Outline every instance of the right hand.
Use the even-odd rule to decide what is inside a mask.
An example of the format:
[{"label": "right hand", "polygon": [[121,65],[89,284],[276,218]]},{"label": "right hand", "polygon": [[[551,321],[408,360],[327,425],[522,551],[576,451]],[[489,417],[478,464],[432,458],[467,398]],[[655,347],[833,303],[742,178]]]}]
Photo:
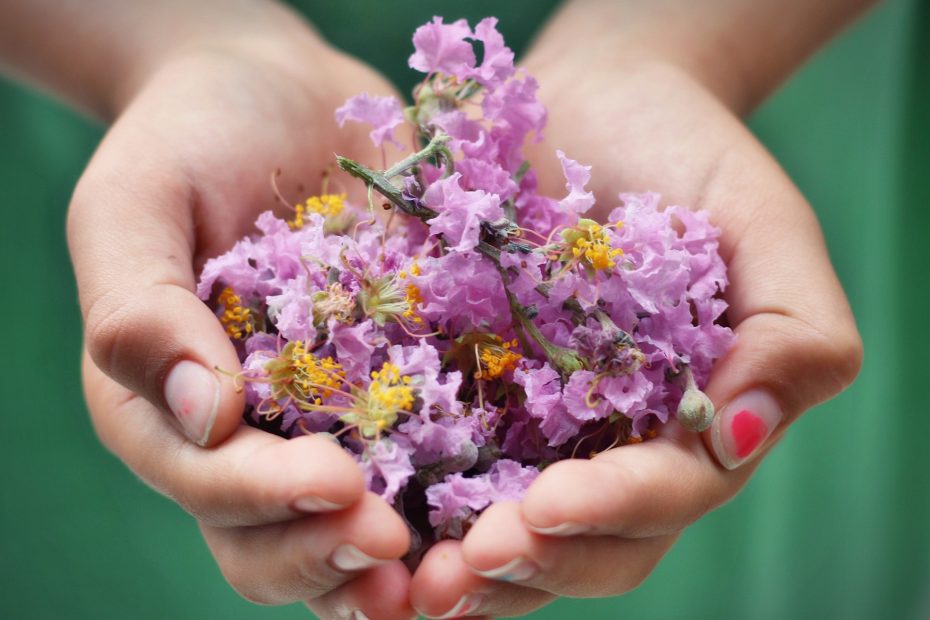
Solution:
[{"label": "right hand", "polygon": [[407,526],[390,506],[365,490],[361,470],[345,451],[321,438],[285,439],[242,425],[243,397],[215,367],[235,373],[241,368],[235,350],[213,312],[193,293],[198,267],[251,231],[256,215],[274,205],[268,179],[273,170],[282,168],[285,192],[299,200],[295,179],[312,174],[306,188],[312,192],[335,152],[375,164],[381,159],[360,125],[338,131],[332,113],[348,97],[357,93],[390,94],[390,86],[375,73],[318,41],[307,28],[292,21],[278,32],[220,40],[173,55],[149,76],[110,130],[78,184],[69,213],[68,232],[85,324],[84,382],[89,409],[101,441],[145,481],[195,515],[224,575],[238,592],[252,601],[278,605],[304,599],[321,616],[349,617],[356,609],[371,617],[408,619],[414,613],[407,600],[409,573],[399,560],[410,544]]}]

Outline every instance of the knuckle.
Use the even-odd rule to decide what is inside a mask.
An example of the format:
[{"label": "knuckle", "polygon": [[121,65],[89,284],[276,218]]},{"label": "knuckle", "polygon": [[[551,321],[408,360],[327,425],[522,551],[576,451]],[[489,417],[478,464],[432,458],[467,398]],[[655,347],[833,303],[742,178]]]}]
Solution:
[{"label": "knuckle", "polygon": [[854,325],[838,323],[828,329],[819,329],[811,327],[807,336],[806,348],[814,358],[822,374],[821,378],[830,391],[829,397],[844,390],[854,381],[862,367],[864,351],[861,337]]},{"label": "knuckle", "polygon": [[281,603],[270,586],[274,582],[262,572],[254,569],[256,558],[243,553],[243,548],[248,546],[249,533],[225,529],[217,529],[201,524],[201,529],[212,554],[223,577],[234,591],[246,600],[259,605],[270,605]]},{"label": "knuckle", "polygon": [[295,573],[303,598],[312,599],[317,598],[324,595],[333,589],[334,585],[331,580],[324,574],[325,570],[317,562],[307,559],[298,561]]},{"label": "knuckle", "polygon": [[237,594],[248,601],[255,604],[262,605],[273,605],[277,603],[277,600],[267,588],[256,582],[253,578],[246,575],[241,567],[237,566],[234,568],[227,563],[227,568],[220,562],[220,569],[227,582]]},{"label": "knuckle", "polygon": [[624,594],[632,591],[640,587],[646,580],[653,571],[654,565],[640,562],[642,563],[635,563],[629,570],[624,581],[621,584],[621,591],[616,594]]},{"label": "knuckle", "polygon": [[72,194],[66,218],[66,233],[69,241],[73,241],[75,236],[79,234],[81,221],[91,207],[94,201],[94,197],[97,192],[99,185],[90,173],[85,172],[78,181]]},{"label": "knuckle", "polygon": [[855,328],[851,328],[834,338],[834,355],[836,363],[838,379],[843,388],[848,387],[855,379],[861,370],[864,357],[864,349],[861,336]]},{"label": "knuckle", "polygon": [[90,304],[86,313],[85,322],[85,339],[88,351],[96,364],[107,373],[114,367],[120,345],[125,339],[128,320],[132,313],[132,301],[124,297],[117,297],[116,293],[104,292],[94,299]]}]

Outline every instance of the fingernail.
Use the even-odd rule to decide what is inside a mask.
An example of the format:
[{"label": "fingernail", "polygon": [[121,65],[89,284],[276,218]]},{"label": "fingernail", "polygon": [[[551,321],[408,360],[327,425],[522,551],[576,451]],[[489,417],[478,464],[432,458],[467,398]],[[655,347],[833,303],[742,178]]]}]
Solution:
[{"label": "fingernail", "polygon": [[527,524],[531,530],[538,534],[553,536],[567,537],[587,532],[592,529],[590,526],[574,522],[566,522],[555,526],[547,527],[538,527],[531,524]]},{"label": "fingernail", "polygon": [[535,576],[540,571],[534,564],[523,558],[519,557],[504,565],[494,569],[483,571],[474,571],[479,575],[488,579],[509,582],[518,582],[525,581]]},{"label": "fingernail", "polygon": [[354,610],[350,615],[350,620],[370,620],[361,610]]},{"label": "fingernail", "polygon": [[205,444],[215,421],[219,403],[220,391],[219,383],[214,373],[198,363],[183,359],[175,365],[168,374],[164,387],[165,399],[170,409],[179,421],[188,437],[200,446]]},{"label": "fingernail", "polygon": [[334,503],[315,496],[308,495],[296,498],[293,503],[294,510],[311,513],[330,512],[341,510],[347,507],[346,505]]},{"label": "fingernail", "polygon": [[469,615],[475,612],[483,603],[484,597],[478,594],[472,593],[463,596],[451,610],[440,616],[430,616],[426,614],[421,614],[429,618],[434,618],[437,620],[445,620]]},{"label": "fingernail", "polygon": [[720,463],[728,469],[735,469],[753,457],[782,420],[783,414],[778,404],[770,394],[763,390],[753,390],[743,394],[732,401],[716,417],[713,423],[711,435],[714,450]]},{"label": "fingernail", "polygon": [[353,545],[349,544],[343,544],[335,549],[331,556],[330,561],[333,566],[337,569],[344,572],[358,571],[376,566],[385,562],[385,560],[376,559],[369,556],[361,551]]}]

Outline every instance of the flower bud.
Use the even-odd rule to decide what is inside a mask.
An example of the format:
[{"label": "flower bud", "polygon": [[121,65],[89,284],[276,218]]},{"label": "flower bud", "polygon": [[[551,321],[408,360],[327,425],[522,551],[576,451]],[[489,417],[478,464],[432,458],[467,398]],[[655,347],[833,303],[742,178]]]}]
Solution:
[{"label": "flower bud", "polygon": [[714,419],[715,409],[710,399],[700,390],[696,388],[689,388],[684,393],[679,403],[676,415],[678,421],[684,428],[696,432],[702,432],[710,427]]}]

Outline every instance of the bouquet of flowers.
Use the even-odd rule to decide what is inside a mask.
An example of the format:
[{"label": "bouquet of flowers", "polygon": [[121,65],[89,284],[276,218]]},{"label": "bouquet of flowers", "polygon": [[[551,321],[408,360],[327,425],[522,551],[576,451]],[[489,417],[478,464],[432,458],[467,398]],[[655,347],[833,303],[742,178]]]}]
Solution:
[{"label": "bouquet of flowers", "polygon": [[657,194],[625,194],[603,223],[584,217],[596,200],[586,188],[591,170],[559,152],[567,193],[559,199],[538,194],[536,173],[522,152],[526,140],[540,139],[547,111],[536,99],[537,81],[513,65],[514,56],[490,17],[474,26],[435,18],[415,31],[409,66],[425,74],[408,108],[392,97],[356,96],[335,112],[338,123],[367,122],[376,147],[409,136],[413,154],[381,170],[338,156],[336,164],[368,188],[368,204],[350,205],[345,192],[323,193],[294,206],[287,220],[266,212],[256,220],[258,232],[204,266],[197,293],[212,305],[239,351],[250,424],[287,436],[325,432],[358,460],[371,490],[396,507],[423,541],[462,536],[480,512],[494,501],[519,499],[545,465],[560,459],[584,457],[651,438],[673,415],[691,431],[708,428],[714,409],[699,387],[734,339],[730,328],[717,323],[727,306],[719,296],[727,283],[725,266],[717,251],[719,233],[704,214],[672,205],[660,211]]}]

